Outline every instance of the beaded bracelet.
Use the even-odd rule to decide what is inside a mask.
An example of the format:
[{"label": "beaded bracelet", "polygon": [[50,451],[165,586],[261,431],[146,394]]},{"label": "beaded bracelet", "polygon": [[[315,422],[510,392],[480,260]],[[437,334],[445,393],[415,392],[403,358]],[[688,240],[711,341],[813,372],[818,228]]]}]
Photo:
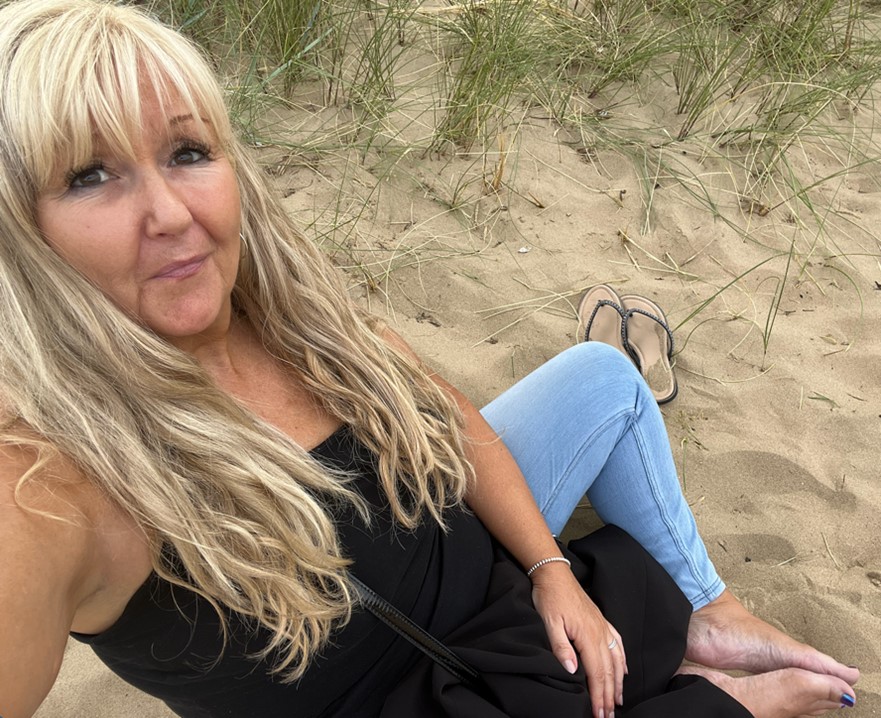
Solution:
[{"label": "beaded bracelet", "polygon": [[558,555],[557,557],[553,557],[545,558],[537,562],[527,570],[526,574],[528,578],[539,568],[547,564],[554,562],[563,562],[570,566],[571,566],[571,562],[567,559]]}]

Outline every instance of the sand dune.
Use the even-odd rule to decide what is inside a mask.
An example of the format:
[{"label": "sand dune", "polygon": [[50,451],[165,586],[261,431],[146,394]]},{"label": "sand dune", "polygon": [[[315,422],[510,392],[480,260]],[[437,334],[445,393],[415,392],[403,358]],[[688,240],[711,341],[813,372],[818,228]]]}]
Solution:
[{"label": "sand dune", "polygon": [[[785,261],[769,262],[732,286],[677,331],[680,396],[663,410],[684,484],[712,557],[730,586],[760,617],[863,670],[854,717],[881,715],[881,484],[878,471],[881,428],[881,266],[876,259],[878,246],[870,231],[880,225],[879,178],[866,171],[817,190],[848,220],[831,224],[810,252],[816,226],[795,224],[786,205],[761,216],[717,182],[721,217],[746,230],[750,240],[699,205],[674,181],[658,178],[646,221],[644,170],[615,152],[584,153],[563,132],[542,118],[526,116],[518,134],[507,137],[519,152],[508,157],[500,192],[486,192],[483,180],[497,168],[498,154],[485,165],[468,158],[447,160],[410,156],[400,160],[368,203],[353,247],[329,249],[343,266],[356,254],[364,266],[350,270],[354,291],[364,304],[384,316],[431,363],[480,405],[575,340],[577,296],[593,283],[608,282],[622,292],[646,294],[664,307],[675,326],[741,271],[783,251],[795,236],[803,253],[787,277],[764,354],[763,332]],[[161,707],[107,675],[85,649],[72,646],[55,690],[39,713],[39,718],[171,715]],[[374,188],[381,154],[359,163],[331,157],[317,167],[292,165],[275,178],[289,210],[314,233],[324,227],[324,210],[335,201],[336,182],[358,180]],[[685,149],[679,159],[713,185],[717,164]],[[828,156],[807,150],[801,160],[812,171],[835,171]],[[578,513],[568,530],[578,534],[594,520],[589,509]],[[652,116],[653,107],[632,107],[629,112]],[[855,255],[833,260],[837,246]]]}]

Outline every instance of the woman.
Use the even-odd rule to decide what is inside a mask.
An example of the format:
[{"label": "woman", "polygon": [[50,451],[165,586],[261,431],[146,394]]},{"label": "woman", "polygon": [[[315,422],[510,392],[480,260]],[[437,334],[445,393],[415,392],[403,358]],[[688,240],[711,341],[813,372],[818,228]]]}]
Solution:
[{"label": "woman", "polygon": [[[711,715],[795,716],[852,704],[858,672],[786,637],[744,611],[715,575],[678,487],[657,407],[631,367],[609,349],[585,344],[560,356],[485,409],[505,443],[461,394],[424,368],[403,341],[353,305],[336,273],[296,231],[263,186],[259,171],[232,135],[217,83],[189,43],[134,10],[88,0],[25,0],[0,10],[0,288],[2,439],[0,470],[0,627],[7,649],[0,658],[0,716],[31,716],[55,679],[68,633],[88,642],[117,673],[167,701],[180,715],[397,715],[426,700],[425,715],[445,712],[444,693],[472,700],[433,673],[406,645],[353,606],[349,569],[434,632],[475,655],[485,643],[487,604],[518,615],[500,638],[524,626],[526,653],[540,653],[539,684],[576,697],[577,712],[603,718],[637,703],[626,637],[602,614],[566,564],[506,444],[514,452],[552,526],[559,528],[586,489],[603,519],[627,529],[654,554],[690,601],[686,657],[704,666],[682,669],[675,699]],[[591,411],[548,424],[535,402],[559,413],[565,396]],[[613,567],[610,585],[631,580],[627,564]],[[734,679],[712,668],[741,668],[759,675]],[[512,557],[494,556],[484,526]],[[506,609],[503,584],[524,599]],[[538,460],[563,455],[568,471]],[[610,565],[600,561],[592,579],[599,583]],[[653,699],[666,689],[661,684],[638,699]]]}]

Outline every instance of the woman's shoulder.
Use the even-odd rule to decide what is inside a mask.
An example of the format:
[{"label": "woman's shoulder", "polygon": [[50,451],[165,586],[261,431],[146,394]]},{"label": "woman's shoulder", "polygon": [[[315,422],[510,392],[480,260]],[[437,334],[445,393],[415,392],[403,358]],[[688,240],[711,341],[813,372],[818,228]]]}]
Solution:
[{"label": "woman's shoulder", "polygon": [[[50,443],[34,431],[19,422],[3,421],[2,405],[0,405],[0,493],[0,511],[11,511],[13,507],[20,511],[25,507],[21,500],[27,495],[39,493],[37,486],[51,481],[52,477],[56,477],[68,485],[75,476],[72,466],[65,466],[60,453],[54,450]],[[51,492],[45,491],[44,500],[36,502],[42,504],[47,500],[51,501]]]},{"label": "woman's shoulder", "polygon": [[0,500],[0,508],[15,506],[20,511],[32,508],[38,513],[50,513],[56,508],[61,516],[67,516],[73,508],[70,502],[81,503],[75,499],[78,494],[89,493],[92,485],[81,475],[74,462],[67,458],[47,440],[36,432],[20,422],[3,422],[0,414],[0,497],[14,499],[11,503]]},{"label": "woman's shoulder", "polygon": [[[72,462],[66,459],[43,440],[25,431],[7,432],[0,444],[0,545],[4,558],[1,563],[4,570],[19,563],[30,554],[36,552],[46,560],[48,570],[56,558],[75,556],[81,545],[86,544],[93,524],[95,491],[89,482],[85,480]],[[9,550],[15,551],[12,557],[6,555]]]},{"label": "woman's shoulder", "polygon": [[0,583],[15,584],[24,572],[29,574],[28,580],[53,591],[64,591],[69,595],[74,611],[72,618],[82,615],[94,600],[131,570],[136,570],[142,582],[150,567],[149,554],[142,532],[132,519],[109,500],[102,489],[83,474],[74,461],[57,450],[43,438],[27,428],[13,431],[5,430],[0,445]]},{"label": "woman's shoulder", "polygon": [[143,531],[131,516],[115,505],[95,483],[83,475],[74,462],[33,432],[5,432],[5,441],[0,442],[0,583],[17,582],[25,572],[35,588],[69,594],[72,613],[67,628],[87,632],[97,632],[110,625],[137,587],[141,585],[152,569],[149,549]]},{"label": "woman's shoulder", "polygon": [[97,577],[90,568],[95,546],[89,524],[86,496],[80,495],[82,479],[66,462],[50,457],[38,442],[10,440],[8,431],[6,439],[0,443],[0,634],[8,645],[21,646],[24,650],[0,653],[0,711],[14,715],[29,715],[49,689],[60,664],[68,633],[79,608],[98,587]]}]

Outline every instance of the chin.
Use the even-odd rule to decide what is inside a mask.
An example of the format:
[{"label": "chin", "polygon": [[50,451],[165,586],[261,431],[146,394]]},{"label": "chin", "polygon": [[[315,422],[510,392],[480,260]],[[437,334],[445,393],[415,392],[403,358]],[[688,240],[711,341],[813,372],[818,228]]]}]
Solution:
[{"label": "chin", "polygon": [[158,335],[167,339],[173,343],[177,340],[184,340],[188,338],[215,334],[224,334],[228,326],[229,313],[215,310],[196,313],[179,313],[172,315],[166,314],[155,319],[146,321],[146,326]]},{"label": "chin", "polygon": [[223,335],[228,328],[231,315],[231,288],[229,291],[224,287],[205,287],[198,291],[193,291],[183,296],[171,297],[143,297],[138,313],[145,325],[155,333],[173,342],[209,335]]}]

